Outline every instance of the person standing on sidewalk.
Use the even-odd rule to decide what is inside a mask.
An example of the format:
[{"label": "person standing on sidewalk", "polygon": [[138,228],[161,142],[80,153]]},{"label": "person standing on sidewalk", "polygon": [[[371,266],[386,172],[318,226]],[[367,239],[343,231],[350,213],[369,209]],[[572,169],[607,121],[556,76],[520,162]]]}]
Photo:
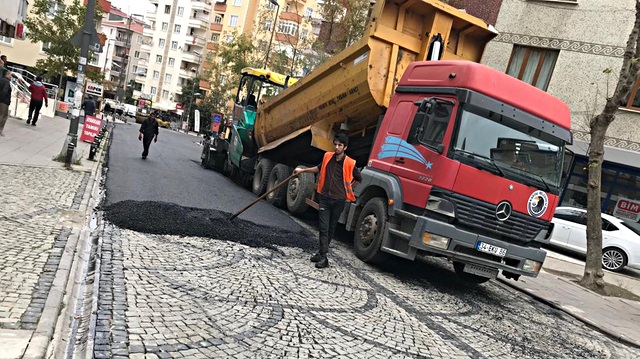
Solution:
[{"label": "person standing on sidewalk", "polygon": [[319,251],[309,259],[316,263],[315,268],[324,268],[328,266],[328,259],[329,245],[334,236],[337,224],[346,202],[352,202],[356,199],[352,188],[362,181],[361,173],[356,167],[356,161],[345,154],[348,144],[348,137],[343,133],[335,135],[333,142],[335,151],[325,153],[322,163],[316,167],[304,168],[296,168],[293,173],[298,174],[303,172],[318,173],[319,215]]},{"label": "person standing on sidewalk", "polygon": [[35,81],[28,87],[31,93],[31,98],[28,115],[27,124],[32,124],[32,126],[36,126],[36,122],[38,121],[40,111],[44,100],[45,107],[48,107],[48,95],[45,87],[42,83],[42,76],[37,76]]},{"label": "person standing on sidewalk", "polygon": [[86,120],[86,116],[94,116],[95,114],[96,108],[96,104],[91,95],[89,95],[86,100],[82,103],[81,107],[84,111],[84,115]]},{"label": "person standing on sidewalk", "polygon": [[142,159],[146,159],[148,155],[151,141],[157,142],[158,138],[159,129],[155,113],[151,113],[149,116],[142,124],[139,131],[139,140],[143,142],[143,148]]},{"label": "person standing on sidewalk", "polygon": [[5,125],[7,120],[9,111],[9,107],[11,100],[11,78],[12,74],[10,71],[6,71],[3,77],[0,78],[0,136],[4,136],[3,131]]}]

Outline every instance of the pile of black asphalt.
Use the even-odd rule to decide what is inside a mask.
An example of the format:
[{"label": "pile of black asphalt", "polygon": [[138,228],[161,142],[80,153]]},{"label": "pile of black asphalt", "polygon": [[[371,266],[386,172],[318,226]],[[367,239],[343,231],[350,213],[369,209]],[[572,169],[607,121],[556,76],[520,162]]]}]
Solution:
[{"label": "pile of black asphalt", "polygon": [[307,252],[316,251],[317,241],[313,235],[304,230],[297,232],[291,232],[275,227],[259,225],[250,221],[238,218],[229,221],[230,213],[210,209],[190,208],[164,202],[140,201],[125,200],[107,206],[104,210],[106,220],[121,228],[149,234],[200,237],[230,241],[256,248],[265,248],[276,250],[280,247],[290,247],[299,248]]}]

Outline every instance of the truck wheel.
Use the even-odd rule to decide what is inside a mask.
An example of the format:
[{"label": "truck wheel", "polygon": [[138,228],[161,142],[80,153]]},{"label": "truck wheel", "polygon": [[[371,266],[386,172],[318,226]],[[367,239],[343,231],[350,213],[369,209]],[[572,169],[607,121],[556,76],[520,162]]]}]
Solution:
[{"label": "truck wheel", "polygon": [[[292,173],[292,169],[286,165],[280,164],[276,164],[273,168],[270,175],[268,179],[267,187],[267,191],[269,191],[285,179]],[[286,204],[287,186],[283,186],[266,196],[267,201],[278,207],[283,208]]]},{"label": "truck wheel", "polygon": [[480,276],[464,272],[464,268],[465,264],[463,263],[457,262],[453,262],[454,269],[455,273],[465,281],[472,284],[481,284],[486,282],[490,280],[490,278]]},{"label": "truck wheel", "polygon": [[354,235],[354,247],[356,256],[366,263],[381,263],[388,255],[380,250],[388,218],[388,210],[384,198],[376,197],[371,199],[366,203],[359,216]]},{"label": "truck wheel", "polygon": [[311,198],[314,190],[314,184],[315,176],[311,173],[302,172],[298,176],[291,179],[287,187],[286,204],[289,212],[295,215],[299,215],[307,211],[308,207],[305,201],[307,198]]},{"label": "truck wheel", "polygon": [[268,180],[271,173],[275,165],[274,161],[264,158],[262,158],[259,162],[254,174],[253,181],[252,190],[255,195],[260,196],[266,192]]}]

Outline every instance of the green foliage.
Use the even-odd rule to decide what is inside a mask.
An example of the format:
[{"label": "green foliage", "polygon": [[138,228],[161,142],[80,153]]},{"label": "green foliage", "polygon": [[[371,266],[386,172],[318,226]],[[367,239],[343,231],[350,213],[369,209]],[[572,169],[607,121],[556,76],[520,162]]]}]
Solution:
[{"label": "green foliage", "polygon": [[239,74],[244,67],[258,67],[260,58],[259,53],[256,46],[253,42],[252,38],[244,34],[238,34],[236,33],[232,42],[225,43],[220,43],[218,55],[224,64],[226,64],[226,68],[233,73]]},{"label": "green foliage", "polygon": [[332,53],[336,53],[344,49],[361,38],[366,27],[368,19],[367,17],[370,4],[369,0],[326,0],[320,7],[320,12],[325,22],[325,25],[328,32],[323,39],[323,46],[320,46],[326,51]]},{"label": "green foliage", "polygon": [[[78,0],[74,0],[72,4],[65,6],[62,0],[35,0],[30,4],[31,12],[25,22],[28,29],[27,36],[30,40],[36,43],[50,44],[42,49],[47,58],[36,61],[36,68],[41,72],[47,72],[51,74],[65,74],[68,70],[75,74],[77,70],[80,50],[71,43],[71,38],[83,25],[85,21],[86,7]],[[92,81],[101,81],[103,75],[97,71],[86,71],[85,76]],[[54,13],[50,13],[50,2],[58,3],[58,10]],[[96,8],[96,18],[101,17],[102,12]]]}]

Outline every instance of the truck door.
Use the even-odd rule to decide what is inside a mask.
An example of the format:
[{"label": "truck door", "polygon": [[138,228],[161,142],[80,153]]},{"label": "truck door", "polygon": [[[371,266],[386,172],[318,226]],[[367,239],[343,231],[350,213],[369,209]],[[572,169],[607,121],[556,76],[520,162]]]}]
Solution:
[{"label": "truck door", "polygon": [[440,98],[445,100],[437,103],[427,117],[416,103],[426,100],[423,96],[411,102],[411,109],[405,112],[407,117],[402,122],[403,128],[399,138],[387,138],[385,142],[397,142],[398,150],[391,166],[390,172],[398,176],[401,182],[404,193],[410,194],[404,198],[405,202],[412,205],[422,207],[426,205],[432,186],[442,186],[446,188],[451,186],[455,177],[456,168],[451,168],[451,162],[443,154],[448,145],[452,130],[456,107],[455,98]]}]

